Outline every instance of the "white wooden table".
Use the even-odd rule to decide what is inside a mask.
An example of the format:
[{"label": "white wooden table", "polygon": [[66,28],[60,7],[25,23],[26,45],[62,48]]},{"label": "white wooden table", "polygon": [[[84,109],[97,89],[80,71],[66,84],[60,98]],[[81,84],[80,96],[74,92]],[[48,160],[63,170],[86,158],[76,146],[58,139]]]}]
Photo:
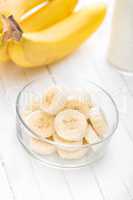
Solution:
[{"label": "white wooden table", "polygon": [[[41,200],[43,199],[50,200],[56,199],[61,200],[90,200],[129,200],[133,199],[133,125],[132,121],[133,111],[133,77],[125,77],[113,69],[108,63],[106,57],[109,38],[113,0],[107,1],[109,5],[108,14],[103,25],[93,37],[75,53],[69,57],[53,66],[49,66],[33,70],[29,69],[21,69],[11,63],[5,65],[3,64],[0,65],[0,200]],[[27,82],[40,77],[51,81],[54,79],[58,84],[66,80],[73,81],[73,79],[79,81],[83,78],[86,82],[90,80],[99,84],[109,91],[114,98],[118,106],[121,115],[119,127],[111,142],[108,152],[104,159],[92,165],[80,170],[67,171],[63,171],[52,169],[42,166],[31,158],[23,149],[18,142],[16,138],[15,125],[15,100],[18,92]],[[81,2],[85,3],[88,1],[83,1]]]}]

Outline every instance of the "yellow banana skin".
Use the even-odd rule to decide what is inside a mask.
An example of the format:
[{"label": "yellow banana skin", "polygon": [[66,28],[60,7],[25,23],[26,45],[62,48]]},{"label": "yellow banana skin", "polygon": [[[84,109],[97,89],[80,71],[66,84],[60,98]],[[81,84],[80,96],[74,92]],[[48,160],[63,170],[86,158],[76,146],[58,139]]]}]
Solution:
[{"label": "yellow banana skin", "polygon": [[9,57],[7,51],[7,43],[4,43],[2,40],[2,36],[0,33],[0,62],[5,62],[9,61]]},{"label": "yellow banana skin", "polygon": [[23,61],[30,63],[29,67],[33,67],[45,65],[50,64],[66,56],[76,49],[94,32],[95,32],[102,22],[105,16],[106,12],[106,8],[104,4],[101,4],[87,8],[84,9],[78,12],[73,14],[61,22],[60,22],[52,27],[40,32],[36,33],[24,33],[22,38],[20,42],[11,42],[9,45],[8,50],[10,57],[17,65],[26,67],[26,65],[23,65],[21,56],[17,51],[18,47],[20,47],[22,52],[23,52]]},{"label": "yellow banana skin", "polygon": [[[8,51],[10,49],[9,46],[14,49],[15,47],[15,51],[14,52],[13,50],[11,55],[9,55],[11,60],[13,61],[14,59],[15,64],[19,65],[17,66],[22,66],[28,68],[30,68],[34,66],[33,64],[32,66],[32,64],[28,62],[29,61],[25,59],[25,57],[23,49],[21,45],[18,44],[20,43],[16,43],[16,45],[14,41],[14,43],[10,42],[8,46]],[[17,51],[17,55],[16,57],[16,53]],[[22,65],[19,64],[20,62],[21,64]]]},{"label": "yellow banana skin", "polygon": [[60,21],[65,18],[72,13],[72,12],[76,5],[78,1],[79,0],[52,0],[48,2],[48,4],[42,7],[38,10],[35,12],[30,16],[25,19],[23,19],[20,23],[20,25],[24,32],[33,32],[42,30],[49,27],[50,26]]},{"label": "yellow banana skin", "polygon": [[0,13],[4,14],[8,16],[8,15],[12,15],[16,18],[15,19],[19,21],[21,17],[24,13],[28,11],[34,7],[47,0],[0,0]]}]

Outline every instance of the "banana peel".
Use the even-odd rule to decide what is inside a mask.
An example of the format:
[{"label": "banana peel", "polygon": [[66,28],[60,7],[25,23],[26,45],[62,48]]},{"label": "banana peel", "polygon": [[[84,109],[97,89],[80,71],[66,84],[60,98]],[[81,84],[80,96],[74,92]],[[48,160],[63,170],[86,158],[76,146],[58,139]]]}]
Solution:
[{"label": "banana peel", "polygon": [[2,38],[3,37],[1,33],[0,35],[0,62],[5,62],[9,61],[10,58],[9,57],[7,50],[7,46],[8,46],[7,42],[4,42]]}]

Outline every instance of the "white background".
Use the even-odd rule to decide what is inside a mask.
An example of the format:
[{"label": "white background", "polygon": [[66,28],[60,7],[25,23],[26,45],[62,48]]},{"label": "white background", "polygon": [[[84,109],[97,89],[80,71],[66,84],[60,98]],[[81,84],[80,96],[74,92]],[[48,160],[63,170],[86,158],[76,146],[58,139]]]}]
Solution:
[{"label": "white background", "polygon": [[[96,34],[90,39],[77,51],[72,55],[54,65],[36,69],[35,70],[27,69],[22,69],[11,63],[0,65],[0,200],[42,200],[46,199],[51,200],[55,199],[62,200],[90,200],[129,200],[133,199],[133,125],[132,121],[133,111],[133,91],[132,87],[133,83],[133,78],[121,75],[110,66],[107,61],[107,50],[109,39],[113,2],[112,0],[108,0],[108,13],[104,23]],[[116,133],[113,137],[107,154],[104,159],[92,165],[80,170],[67,171],[63,171],[52,169],[42,166],[31,158],[23,149],[18,142],[16,137],[15,122],[15,100],[18,93],[27,82],[37,78],[42,78],[51,81],[53,78],[58,83],[72,81],[79,81],[83,78],[86,82],[90,80],[104,87],[114,98],[117,104],[121,114],[119,127]],[[92,1],[81,0],[80,4],[90,2]]]}]

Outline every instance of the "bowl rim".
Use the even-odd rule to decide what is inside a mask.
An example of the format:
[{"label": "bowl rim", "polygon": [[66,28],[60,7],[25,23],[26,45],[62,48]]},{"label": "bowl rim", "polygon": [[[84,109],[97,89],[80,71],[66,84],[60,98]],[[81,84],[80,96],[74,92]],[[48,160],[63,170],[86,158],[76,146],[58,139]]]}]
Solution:
[{"label": "bowl rim", "polygon": [[119,112],[116,104],[112,96],[102,87],[95,83],[91,81],[88,81],[86,82],[94,86],[100,90],[109,98],[112,103],[112,104],[114,107],[115,112],[116,116],[116,121],[113,126],[112,130],[110,130],[110,133],[99,141],[94,143],[84,144],[65,144],[50,140],[46,138],[40,136],[35,132],[26,124],[21,115],[19,108],[19,104],[21,97],[21,96],[25,90],[27,88],[31,85],[36,82],[38,82],[38,80],[34,80],[30,82],[23,87],[18,94],[16,100],[16,114],[18,118],[24,127],[24,128],[28,130],[28,132],[27,133],[33,137],[31,138],[38,139],[40,141],[49,143],[50,144],[68,148],[69,147],[75,148],[79,147],[80,148],[84,148],[97,145],[102,143],[108,140],[113,136],[116,131],[118,127],[119,121]]}]

